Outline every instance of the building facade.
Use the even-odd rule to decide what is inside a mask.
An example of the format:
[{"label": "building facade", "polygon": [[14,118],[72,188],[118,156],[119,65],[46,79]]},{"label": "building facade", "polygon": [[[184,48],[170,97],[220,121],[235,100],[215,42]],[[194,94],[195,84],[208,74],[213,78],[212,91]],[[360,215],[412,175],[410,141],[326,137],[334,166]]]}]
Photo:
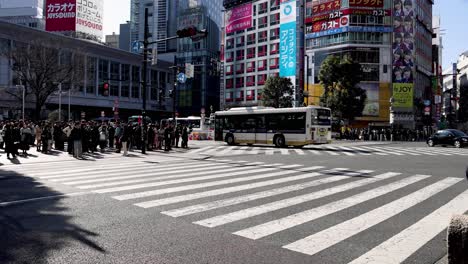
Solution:
[{"label": "building facade", "polygon": [[[130,17],[131,29],[131,43],[138,41],[142,41],[144,36],[144,29],[145,9],[149,8],[149,31],[151,35],[150,42],[156,40],[168,38],[176,35],[177,27],[177,19],[180,12],[188,8],[188,0],[131,0],[131,13]],[[175,53],[177,48],[177,40],[172,40],[159,43],[154,45],[157,49],[159,53]]]},{"label": "building facade", "polygon": [[131,51],[131,44],[130,35],[131,37],[130,30],[130,23],[128,20],[127,23],[123,24],[120,24],[119,39],[119,48],[126,51]]},{"label": "building facade", "polygon": [[119,48],[120,44],[119,43],[120,36],[114,32],[113,33],[112,35],[106,35],[105,38],[105,44],[110,47],[115,48]]},{"label": "building facade", "polygon": [[[141,76],[142,56],[136,54],[94,43],[47,32],[33,29],[4,22],[0,22],[0,46],[4,49],[9,49],[17,43],[23,43],[27,44],[33,41],[43,43],[59,43],[63,54],[74,54],[75,58],[79,57],[83,60],[84,73],[83,80],[70,84],[62,84],[62,110],[67,109],[69,103],[71,112],[70,119],[80,119],[83,114],[88,119],[98,118],[103,110],[107,118],[116,115],[125,120],[128,116],[140,114],[142,107],[142,97]],[[166,100],[173,84],[173,75],[170,67],[171,63],[161,62],[155,67],[149,67],[148,76],[147,103],[148,115],[154,119],[158,119],[171,115],[172,106],[170,100]],[[11,62],[5,57],[0,57],[0,117],[4,119],[9,118],[17,118],[20,114],[22,103],[16,98],[11,96],[8,92],[17,90],[19,84],[11,68]],[[59,95],[55,94],[49,97],[42,115],[45,119],[48,112],[58,109]],[[26,116],[31,117],[34,110],[34,98],[27,96],[26,101]],[[106,82],[110,83],[109,96],[102,95],[100,87]]]},{"label": "building facade", "polygon": [[223,2],[219,0],[189,0],[189,7],[194,8],[192,7],[203,6],[206,8],[207,16],[208,17],[215,22],[219,29],[221,29],[223,25]]},{"label": "building facade", "polygon": [[306,72],[307,88],[310,97],[308,101],[317,104],[323,91],[318,76],[322,63],[328,55],[349,56],[362,65],[363,75],[360,87],[367,91],[367,100],[362,117],[357,118],[357,125],[366,126],[371,123],[390,124],[412,128],[423,125],[423,101],[431,96],[432,60],[432,8],[433,2],[429,0],[380,0],[376,1],[308,0],[306,6],[306,57],[309,65]]},{"label": "building facade", "polygon": [[189,38],[179,39],[178,44],[176,60],[180,70],[187,69],[185,65],[190,64],[194,66],[193,78],[189,78],[185,84],[178,84],[177,89],[177,111],[180,116],[188,116],[192,115],[199,116],[203,109],[210,109],[219,110],[219,86],[220,80],[218,70],[220,35],[219,29],[216,23],[212,20],[208,14],[207,8],[203,6],[198,6],[184,11],[179,18],[178,27],[181,29],[194,26],[200,29],[206,29],[208,33],[207,37],[197,40],[193,40]]},{"label": "building facade", "polygon": [[45,29],[44,8],[45,0],[24,0],[22,1],[0,1],[0,20],[33,28],[41,29]]},{"label": "building facade", "polygon": [[238,106],[254,106],[261,105],[262,90],[268,77],[273,76],[289,77],[295,86],[295,93],[298,94],[299,87],[303,86],[303,75],[302,71],[304,34],[302,9],[303,1],[289,0],[291,1],[269,0],[245,1],[224,0],[223,4],[225,8],[224,17],[225,21],[223,33],[221,53],[223,68],[223,81],[221,88],[223,109]]}]

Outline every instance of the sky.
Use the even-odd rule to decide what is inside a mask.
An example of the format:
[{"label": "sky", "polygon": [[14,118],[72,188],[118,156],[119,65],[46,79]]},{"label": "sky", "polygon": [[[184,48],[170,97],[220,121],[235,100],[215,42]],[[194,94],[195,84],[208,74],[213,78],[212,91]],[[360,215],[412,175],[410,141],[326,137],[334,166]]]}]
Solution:
[{"label": "sky", "polygon": [[[444,69],[450,67],[451,63],[456,62],[459,55],[468,50],[468,25],[465,19],[468,9],[468,0],[435,0],[435,4],[433,7],[433,15],[441,16],[441,26],[445,33],[443,37],[443,43],[444,47],[443,52],[443,61]],[[112,32],[119,33],[119,24],[127,22],[130,18],[130,0],[104,0],[104,31],[105,35],[110,35]]]}]

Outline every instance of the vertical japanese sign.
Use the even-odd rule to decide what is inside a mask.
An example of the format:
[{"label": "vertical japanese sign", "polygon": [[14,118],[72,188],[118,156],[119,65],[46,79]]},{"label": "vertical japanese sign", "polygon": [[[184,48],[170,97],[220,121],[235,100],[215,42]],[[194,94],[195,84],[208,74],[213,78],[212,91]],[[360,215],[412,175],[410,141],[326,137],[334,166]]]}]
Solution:
[{"label": "vertical japanese sign", "polygon": [[76,25],[76,0],[47,0],[46,5],[46,31],[51,32],[75,31]]},{"label": "vertical japanese sign", "polygon": [[103,30],[103,0],[76,0],[76,31],[92,35],[98,38],[102,38]]},{"label": "vertical japanese sign", "polygon": [[225,29],[227,34],[246,29],[252,27],[252,3],[249,3],[242,5],[231,9],[231,10],[226,11],[226,27]]},{"label": "vertical japanese sign", "polygon": [[296,68],[296,55],[297,49],[296,36],[297,32],[296,25],[296,0],[282,0],[280,8],[280,73],[280,77],[290,77],[291,80],[294,86],[295,84]]}]

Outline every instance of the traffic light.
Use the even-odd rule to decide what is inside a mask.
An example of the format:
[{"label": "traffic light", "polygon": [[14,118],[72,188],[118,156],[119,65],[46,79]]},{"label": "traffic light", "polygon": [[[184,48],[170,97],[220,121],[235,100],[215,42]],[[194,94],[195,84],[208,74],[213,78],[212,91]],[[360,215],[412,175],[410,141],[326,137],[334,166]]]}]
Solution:
[{"label": "traffic light", "polygon": [[198,31],[196,27],[189,27],[187,28],[179,29],[176,33],[179,38],[184,38],[196,36],[198,33]]},{"label": "traffic light", "polygon": [[104,82],[102,86],[102,95],[105,96],[109,96],[109,90],[110,86],[108,82]]}]

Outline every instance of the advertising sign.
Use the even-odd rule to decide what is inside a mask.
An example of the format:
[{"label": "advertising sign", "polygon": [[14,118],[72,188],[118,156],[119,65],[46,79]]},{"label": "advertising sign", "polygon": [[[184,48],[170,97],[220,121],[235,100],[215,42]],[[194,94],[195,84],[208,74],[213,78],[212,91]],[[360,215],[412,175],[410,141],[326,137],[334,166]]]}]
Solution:
[{"label": "advertising sign", "polygon": [[380,105],[379,84],[377,83],[362,83],[358,85],[366,91],[367,98],[366,99],[365,106],[363,112],[362,111],[363,116],[379,116],[380,114]]},{"label": "advertising sign", "polygon": [[349,6],[352,7],[367,7],[382,8],[384,5],[384,0],[349,0]]},{"label": "advertising sign", "polygon": [[[352,26],[344,26],[338,28],[322,31],[309,33],[305,35],[305,39],[315,38],[342,33],[345,32],[391,32],[393,28],[389,27],[374,27]],[[308,32],[312,30],[312,28],[309,30],[308,28]]]},{"label": "advertising sign", "polygon": [[47,0],[46,5],[46,31],[51,32],[75,31],[76,27],[76,0]]},{"label": "advertising sign", "polygon": [[342,17],[327,21],[319,22],[314,23],[312,27],[312,32],[318,32],[327,30],[334,29],[346,26],[350,25],[349,24],[349,16],[344,16]]},{"label": "advertising sign", "polygon": [[225,29],[227,34],[246,29],[252,27],[252,3],[246,3],[248,4],[241,5],[226,11],[226,25]]},{"label": "advertising sign", "polygon": [[312,9],[313,14],[321,13],[330,11],[335,10],[339,10],[341,7],[341,0],[334,0],[330,1],[323,3],[314,2],[314,6],[313,4]]},{"label": "advertising sign", "polygon": [[76,31],[92,35],[98,38],[102,38],[103,32],[103,0],[76,0],[76,14]]},{"label": "advertising sign", "polygon": [[296,43],[296,37],[297,32],[296,27],[296,0],[291,0],[287,1],[282,1],[280,8],[280,73],[280,77],[291,77],[296,75],[296,52],[297,48]]},{"label": "advertising sign", "polygon": [[347,9],[332,11],[328,13],[323,14],[315,15],[306,18],[306,24],[308,24],[319,21],[326,20],[334,19],[342,16],[354,14],[357,15],[366,15],[370,16],[381,17],[390,16],[391,14],[391,10],[387,9],[364,9],[358,8],[360,9]]},{"label": "advertising sign", "polygon": [[393,33],[393,83],[413,83],[414,77],[415,67],[414,63],[415,59],[414,28],[414,23],[415,13],[413,0],[405,0],[404,2],[400,0],[395,0],[393,7],[393,17],[394,15]]},{"label": "advertising sign", "polygon": [[415,86],[411,83],[394,83],[393,86],[393,96],[394,100],[393,107],[398,108],[411,108],[413,107],[414,93],[413,86]]}]

